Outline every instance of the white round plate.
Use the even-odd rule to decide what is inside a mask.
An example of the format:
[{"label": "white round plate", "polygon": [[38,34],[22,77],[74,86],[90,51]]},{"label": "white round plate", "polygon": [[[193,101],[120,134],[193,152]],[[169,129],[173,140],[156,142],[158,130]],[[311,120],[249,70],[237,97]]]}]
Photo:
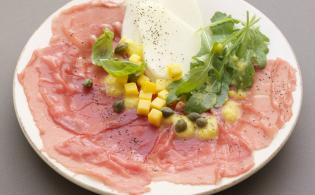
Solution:
[{"label": "white round plate", "polygon": [[[237,177],[231,178],[224,178],[221,182],[216,185],[195,186],[187,185],[179,185],[166,182],[153,182],[150,186],[152,191],[146,194],[164,195],[171,194],[212,194],[221,191],[239,183],[247,178],[256,172],[269,162],[280,150],[284,145],[293,131],[299,115],[302,101],[302,80],[300,70],[294,53],[288,42],[284,36],[271,20],[267,18],[264,14],[243,0],[198,0],[201,5],[202,13],[205,21],[209,21],[215,11],[222,11],[232,15],[236,18],[244,19],[247,11],[261,18],[260,23],[261,29],[271,40],[269,59],[280,57],[288,61],[297,71],[297,87],[294,93],[293,115],[291,119],[279,132],[269,147],[259,151],[254,152],[255,166],[249,171]],[[38,129],[35,124],[31,113],[22,87],[18,81],[17,76],[25,67],[30,59],[33,51],[38,48],[46,47],[51,36],[51,22],[53,17],[57,15],[62,10],[77,4],[87,2],[87,0],[73,0],[60,9],[48,18],[32,36],[26,45],[18,61],[15,74],[13,87],[15,108],[17,117],[24,134],[34,149],[45,162],[61,175],[76,184],[91,191],[101,194],[118,194],[102,183],[86,176],[77,174],[71,171],[51,158],[45,153],[40,150],[43,146]]]}]

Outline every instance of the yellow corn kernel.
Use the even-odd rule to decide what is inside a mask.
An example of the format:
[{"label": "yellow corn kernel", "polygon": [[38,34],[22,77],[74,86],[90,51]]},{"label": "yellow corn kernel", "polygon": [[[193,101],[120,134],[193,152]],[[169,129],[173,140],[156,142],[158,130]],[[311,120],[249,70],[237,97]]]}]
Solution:
[{"label": "yellow corn kernel", "polygon": [[242,90],[238,90],[236,91],[234,90],[230,90],[228,93],[229,97],[239,100],[245,99],[247,95],[247,92]]},{"label": "yellow corn kernel", "polygon": [[159,110],[166,105],[166,101],[165,100],[158,97],[154,99],[151,104],[151,107]]},{"label": "yellow corn kernel", "polygon": [[137,96],[139,94],[138,89],[136,83],[128,83],[124,85],[125,91],[125,95],[130,96]]},{"label": "yellow corn kernel", "polygon": [[171,64],[167,66],[167,69],[168,75],[170,78],[170,79],[174,80],[178,80],[182,78],[182,68],[180,64]]},{"label": "yellow corn kernel", "polygon": [[143,86],[144,83],[150,81],[149,77],[145,76],[146,75],[142,75],[137,79],[137,83],[139,86]]},{"label": "yellow corn kernel", "polygon": [[139,95],[139,99],[150,100],[151,101],[153,95],[152,92],[145,92],[142,90],[141,90]]},{"label": "yellow corn kernel", "polygon": [[130,109],[135,108],[137,108],[139,100],[139,98],[137,97],[132,96],[130,97],[125,97],[124,101],[126,108]]},{"label": "yellow corn kernel", "polygon": [[148,81],[147,81],[145,82],[144,82],[142,86],[142,90],[145,92],[152,92],[154,95],[156,92],[156,84],[152,82]]},{"label": "yellow corn kernel", "polygon": [[158,94],[158,97],[165,100],[167,99],[168,95],[169,92],[166,90],[162,90],[164,91],[160,91]]},{"label": "yellow corn kernel", "polygon": [[237,121],[241,116],[241,109],[237,103],[231,100],[226,103],[225,104],[222,109],[222,115],[225,121],[230,122],[228,123],[233,123]]},{"label": "yellow corn kernel", "polygon": [[132,54],[129,58],[129,61],[135,64],[139,64],[140,65],[142,63],[141,58],[140,56],[136,54]]},{"label": "yellow corn kernel", "polygon": [[162,113],[161,111],[156,109],[152,109],[148,115],[148,121],[152,124],[156,126],[160,126],[162,119]]},{"label": "yellow corn kernel", "polygon": [[170,82],[164,79],[157,79],[156,82],[156,87],[158,92],[162,91],[166,89],[169,83]]},{"label": "yellow corn kernel", "polygon": [[137,109],[137,113],[140,115],[144,115],[144,116],[148,115],[148,114],[150,111],[151,105],[151,101],[147,100],[141,100],[140,98]]}]

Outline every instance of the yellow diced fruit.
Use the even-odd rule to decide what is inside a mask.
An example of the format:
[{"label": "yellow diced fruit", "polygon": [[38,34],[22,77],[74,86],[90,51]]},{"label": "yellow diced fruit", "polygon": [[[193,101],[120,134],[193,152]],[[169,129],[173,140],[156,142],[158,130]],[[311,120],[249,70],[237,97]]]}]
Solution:
[{"label": "yellow diced fruit", "polygon": [[165,100],[167,99],[168,95],[169,92],[166,90],[162,90],[164,91],[160,91],[158,94],[158,97]]},{"label": "yellow diced fruit", "polygon": [[150,100],[151,101],[153,95],[152,92],[145,92],[142,90],[141,90],[139,95],[139,99]]},{"label": "yellow diced fruit", "polygon": [[121,40],[121,42],[123,42],[128,43],[128,47],[127,52],[129,55],[130,57],[132,54],[136,54],[139,55],[142,59],[143,55],[143,45],[135,42],[129,39],[126,39],[124,36]]},{"label": "yellow diced fruit", "polygon": [[132,54],[129,58],[129,61],[135,64],[139,64],[140,65],[142,63],[141,58],[140,56],[136,54]]},{"label": "yellow diced fruit", "polygon": [[167,70],[169,78],[173,80],[178,80],[182,78],[182,68],[180,64],[171,64],[167,66]]},{"label": "yellow diced fruit", "polygon": [[148,115],[148,121],[152,124],[156,126],[160,126],[162,119],[162,113],[161,111],[156,109],[152,109]]},{"label": "yellow diced fruit", "polygon": [[128,81],[128,76],[123,76],[125,77],[116,77],[116,81],[120,84],[125,85]]},{"label": "yellow diced fruit", "polygon": [[124,101],[125,105],[125,107],[129,109],[136,108],[137,108],[139,100],[139,98],[137,97],[125,97]]},{"label": "yellow diced fruit", "polygon": [[128,83],[124,85],[125,89],[125,95],[130,96],[137,96],[139,94],[138,89],[136,83]]},{"label": "yellow diced fruit", "polygon": [[147,76],[143,75],[142,75],[137,79],[137,83],[139,86],[143,86],[145,82],[151,81],[150,80]]},{"label": "yellow diced fruit", "polygon": [[226,102],[222,109],[222,115],[225,121],[227,121],[229,123],[233,123],[237,121],[241,116],[241,109],[239,105],[235,102],[230,100],[231,101]]},{"label": "yellow diced fruit", "polygon": [[104,81],[106,85],[112,85],[117,83],[117,78],[109,74],[109,75],[106,76],[104,80]]},{"label": "yellow diced fruit", "polygon": [[157,79],[156,82],[156,87],[158,92],[162,91],[166,89],[169,83],[170,82],[164,79]]},{"label": "yellow diced fruit", "polygon": [[165,100],[158,97],[154,99],[151,104],[152,108],[158,109],[159,110],[166,105],[166,101]]},{"label": "yellow diced fruit", "polygon": [[116,84],[117,85],[113,84],[115,85],[106,85],[105,88],[106,95],[113,97],[118,97],[123,95],[124,91],[124,87],[122,85]]},{"label": "yellow diced fruit", "polygon": [[154,94],[157,92],[156,88],[156,84],[152,82],[148,81],[144,82],[142,86],[142,90],[145,92],[150,92]]},{"label": "yellow diced fruit", "polygon": [[140,115],[144,115],[144,116],[148,115],[148,114],[150,111],[151,105],[151,101],[147,100],[141,100],[140,98],[137,109],[137,113]]}]

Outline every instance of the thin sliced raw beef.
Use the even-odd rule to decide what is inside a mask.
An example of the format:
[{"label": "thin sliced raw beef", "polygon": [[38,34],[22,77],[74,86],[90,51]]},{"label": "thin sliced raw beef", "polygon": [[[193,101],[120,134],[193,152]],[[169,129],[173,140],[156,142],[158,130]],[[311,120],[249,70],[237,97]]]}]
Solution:
[{"label": "thin sliced raw beef", "polygon": [[[33,117],[40,131],[44,146],[43,151],[63,165],[75,172],[87,175],[98,179],[110,187],[121,192],[135,194],[149,191],[148,185],[153,181],[168,181],[181,184],[217,184],[221,178],[237,176],[254,167],[253,150],[268,146],[277,132],[291,117],[292,95],[295,85],[295,72],[284,60],[269,61],[267,67],[263,70],[258,70],[255,79],[255,83],[248,96],[245,100],[235,100],[241,105],[242,115],[239,121],[234,124],[227,124],[222,120],[220,109],[211,111],[218,117],[220,133],[218,139],[210,141],[202,141],[195,139],[184,140],[176,138],[173,131],[169,126],[159,129],[148,124],[147,119],[137,116],[134,110],[128,110],[121,114],[114,113],[112,107],[114,98],[106,96],[103,89],[104,85],[103,80],[106,75],[104,70],[93,65],[90,60],[92,44],[106,26],[115,32],[115,45],[120,38],[121,25],[125,8],[108,0],[96,0],[89,3],[76,6],[61,12],[54,20],[52,26],[52,35],[49,47],[35,51],[29,63],[23,72],[19,75],[19,79],[24,88]],[[88,90],[82,87],[82,83],[87,78],[93,78],[94,87]]]},{"label": "thin sliced raw beef", "polygon": [[293,100],[292,93],[295,89],[296,82],[295,77],[295,72],[288,63],[280,59],[268,61],[267,67],[262,70],[257,70],[255,77],[255,81],[253,86],[245,100],[238,101],[243,110],[241,119],[235,125],[223,124],[224,128],[239,135],[252,149],[260,149],[268,146],[276,134],[290,118],[292,114],[292,108]]}]

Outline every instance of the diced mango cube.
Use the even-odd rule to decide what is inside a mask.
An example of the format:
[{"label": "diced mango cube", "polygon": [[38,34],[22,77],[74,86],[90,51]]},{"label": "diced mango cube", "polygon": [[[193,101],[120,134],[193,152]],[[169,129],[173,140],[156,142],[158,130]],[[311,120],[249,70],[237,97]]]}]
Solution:
[{"label": "diced mango cube", "polygon": [[104,80],[104,82],[108,85],[122,84],[123,85],[127,83],[128,81],[128,76],[120,77],[116,77],[112,75],[111,76],[110,74],[106,76]]},{"label": "diced mango cube", "polygon": [[150,111],[151,105],[151,101],[147,100],[144,100],[140,99],[138,105],[137,109],[137,113],[140,115],[144,115],[144,116],[148,115],[148,114]]},{"label": "diced mango cube", "polygon": [[152,92],[154,95],[157,91],[156,88],[156,84],[152,82],[148,81],[144,82],[142,86],[142,90],[145,92]]},{"label": "diced mango cube", "polygon": [[105,89],[106,95],[113,97],[118,97],[122,95],[123,95],[124,91],[124,87],[122,85],[118,84],[115,85],[115,84],[111,85],[106,85],[104,89]]},{"label": "diced mango cube", "polygon": [[130,109],[135,108],[137,108],[139,100],[139,98],[135,96],[130,96],[132,97],[125,97],[124,101],[125,105],[125,107]]},{"label": "diced mango cube", "polygon": [[159,92],[166,89],[169,83],[170,82],[164,79],[157,79],[156,82],[156,87],[158,92]]},{"label": "diced mango cube", "polygon": [[152,109],[148,115],[148,121],[152,124],[156,126],[160,126],[162,119],[162,113],[161,111],[156,109]]},{"label": "diced mango cube", "polygon": [[165,100],[158,97],[154,99],[151,104],[151,107],[159,110],[166,105],[166,101]]},{"label": "diced mango cube", "polygon": [[135,64],[139,64],[140,65],[142,63],[141,58],[140,56],[136,54],[132,54],[129,58],[129,61]]},{"label": "diced mango cube", "polygon": [[182,68],[180,64],[171,64],[167,66],[167,70],[169,78],[173,80],[178,80],[182,78]]},{"label": "diced mango cube", "polygon": [[124,76],[122,77],[116,77],[116,81],[120,84],[125,85],[128,81],[128,76]]},{"label": "diced mango cube", "polygon": [[142,75],[137,79],[137,83],[139,86],[143,86],[144,83],[148,81],[150,81],[149,77],[145,76],[146,75]]},{"label": "diced mango cube", "polygon": [[130,96],[137,96],[139,94],[138,89],[136,83],[128,83],[124,85],[125,91],[125,95]]},{"label": "diced mango cube", "polygon": [[128,43],[128,47],[127,52],[129,55],[130,56],[134,54],[136,54],[140,56],[142,59],[143,57],[143,45],[135,42],[131,40],[124,37],[121,39],[121,43],[122,42]]},{"label": "diced mango cube", "polygon": [[141,90],[139,95],[139,99],[150,100],[151,101],[153,95],[152,92],[145,92],[142,90]]},{"label": "diced mango cube", "polygon": [[168,95],[169,92],[166,90],[162,90],[164,91],[160,91],[158,94],[158,97],[165,100],[167,99]]}]

